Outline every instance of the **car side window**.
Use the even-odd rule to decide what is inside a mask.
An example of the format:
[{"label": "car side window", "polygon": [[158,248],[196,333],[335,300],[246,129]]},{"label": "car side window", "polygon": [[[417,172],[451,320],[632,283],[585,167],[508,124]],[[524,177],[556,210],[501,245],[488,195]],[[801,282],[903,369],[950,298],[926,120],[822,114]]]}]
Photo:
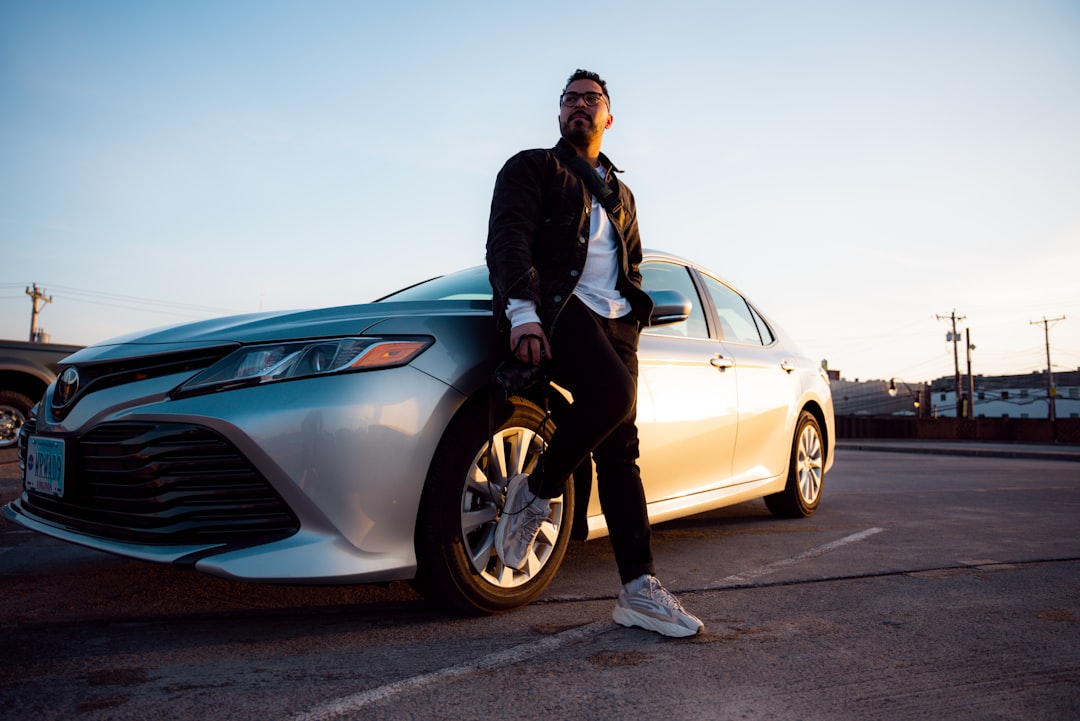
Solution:
[{"label": "car side window", "polygon": [[642,286],[644,290],[674,290],[682,293],[691,300],[691,309],[688,319],[677,323],[643,329],[644,334],[663,336],[673,336],[708,339],[708,331],[704,313],[700,300],[687,268],[679,264],[661,261],[650,261],[641,264],[640,268],[643,277]]},{"label": "car side window", "polygon": [[743,297],[722,283],[708,276],[703,276],[706,287],[715,305],[721,328],[722,340],[759,345],[764,345],[772,341],[764,341],[749,306]]},{"label": "car side window", "polygon": [[748,306],[757,325],[762,341],[764,345],[770,345],[777,340],[771,329],[755,308],[752,306]]}]

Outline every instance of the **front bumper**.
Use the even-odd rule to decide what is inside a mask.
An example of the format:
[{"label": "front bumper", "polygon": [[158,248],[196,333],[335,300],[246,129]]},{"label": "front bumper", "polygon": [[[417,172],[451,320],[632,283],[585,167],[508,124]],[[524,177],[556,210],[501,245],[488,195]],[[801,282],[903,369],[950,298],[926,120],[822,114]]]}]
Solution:
[{"label": "front bumper", "polygon": [[[167,397],[178,377],[156,378],[87,395],[64,419],[39,421],[31,433],[65,439],[76,450],[62,499],[27,491],[3,510],[4,515],[27,528],[90,548],[142,560],[178,564],[223,577],[254,581],[301,583],[344,583],[385,581],[413,577],[416,566],[414,539],[417,510],[434,449],[463,398],[447,385],[411,367],[274,384],[176,400]],[[92,442],[112,432],[104,448]]]}]

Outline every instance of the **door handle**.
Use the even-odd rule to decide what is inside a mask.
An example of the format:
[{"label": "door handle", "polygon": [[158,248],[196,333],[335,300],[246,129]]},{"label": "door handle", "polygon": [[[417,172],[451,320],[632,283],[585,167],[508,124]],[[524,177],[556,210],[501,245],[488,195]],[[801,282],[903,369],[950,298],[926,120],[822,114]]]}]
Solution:
[{"label": "door handle", "polygon": [[787,360],[783,360],[785,361],[781,361],[780,366],[781,369],[789,374],[795,370],[795,366]]},{"label": "door handle", "polygon": [[711,365],[721,371],[734,367],[734,361],[719,354],[713,356],[710,360]]}]

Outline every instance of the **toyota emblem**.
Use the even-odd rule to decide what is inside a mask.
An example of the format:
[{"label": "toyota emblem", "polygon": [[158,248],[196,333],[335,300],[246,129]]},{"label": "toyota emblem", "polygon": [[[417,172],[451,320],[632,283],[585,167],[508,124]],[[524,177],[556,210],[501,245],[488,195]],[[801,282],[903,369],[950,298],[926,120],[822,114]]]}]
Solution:
[{"label": "toyota emblem", "polygon": [[63,372],[58,381],[55,396],[54,406],[63,407],[72,401],[79,389],[80,380],[78,370],[74,367],[69,367]]}]

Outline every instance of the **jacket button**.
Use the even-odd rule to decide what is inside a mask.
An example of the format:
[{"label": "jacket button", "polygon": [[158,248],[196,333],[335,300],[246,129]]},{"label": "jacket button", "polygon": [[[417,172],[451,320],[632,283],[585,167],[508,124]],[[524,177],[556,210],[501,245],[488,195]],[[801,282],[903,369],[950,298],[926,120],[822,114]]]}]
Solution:
[{"label": "jacket button", "polygon": [[578,277],[579,273],[579,271],[575,269],[574,269],[570,271],[570,276],[574,278]]},{"label": "jacket button", "polygon": [[553,297],[554,302],[559,303],[563,300],[561,295],[557,295]]},{"label": "jacket button", "polygon": [[587,240],[584,235],[580,235],[578,239],[578,242],[582,244],[587,242]]}]

